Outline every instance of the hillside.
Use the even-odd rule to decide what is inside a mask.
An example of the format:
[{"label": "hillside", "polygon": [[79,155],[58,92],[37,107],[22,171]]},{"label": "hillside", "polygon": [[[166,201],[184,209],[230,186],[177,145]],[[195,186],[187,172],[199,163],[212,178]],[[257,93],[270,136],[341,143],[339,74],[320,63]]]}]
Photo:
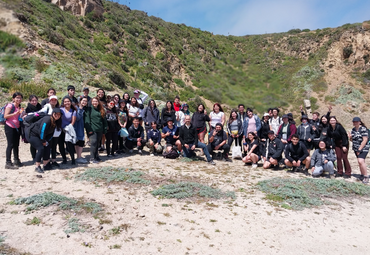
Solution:
[{"label": "hillside", "polygon": [[[34,0],[1,0],[2,4],[0,8],[12,10],[19,21],[19,29],[14,29],[14,24],[3,18],[0,25],[1,29],[12,33],[20,37],[24,43],[15,45],[11,43],[1,46],[0,69],[3,91],[7,92],[14,85],[13,81],[26,83],[28,82],[47,87],[51,85],[63,91],[70,83],[80,89],[86,85],[112,90],[124,91],[139,88],[148,92],[152,98],[162,100],[173,99],[177,93],[183,101],[190,102],[192,107],[197,103],[205,99],[214,102],[220,102],[230,108],[234,107],[241,102],[261,113],[269,107],[277,106],[294,112],[304,99],[310,99],[314,109],[318,109],[324,112],[327,104],[336,104],[335,111],[344,116],[367,111],[370,95],[367,88],[370,84],[370,33],[367,24],[346,24],[341,27],[320,29],[314,31],[295,29],[284,33],[246,36],[242,37],[217,35],[181,24],[174,24],[119,4],[102,0],[88,0],[84,6],[77,0],[63,1],[63,10],[50,1]],[[11,36],[2,32],[2,38]],[[60,5],[60,1],[52,1]]]}]

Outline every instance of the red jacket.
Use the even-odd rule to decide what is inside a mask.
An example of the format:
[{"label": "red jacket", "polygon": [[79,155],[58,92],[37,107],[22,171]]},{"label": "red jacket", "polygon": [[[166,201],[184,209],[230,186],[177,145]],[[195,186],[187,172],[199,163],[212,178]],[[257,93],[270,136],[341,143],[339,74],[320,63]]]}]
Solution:
[{"label": "red jacket", "polygon": [[[287,124],[289,125],[287,131],[287,137],[288,137],[287,141],[290,142],[291,140],[292,135],[296,133],[297,131],[297,129],[295,125],[291,123]],[[282,128],[284,123],[282,124],[281,124],[278,130],[277,138],[282,139]]]},{"label": "red jacket", "polygon": [[181,107],[181,104],[177,104],[177,106],[174,102],[174,107],[175,111],[180,111]]}]

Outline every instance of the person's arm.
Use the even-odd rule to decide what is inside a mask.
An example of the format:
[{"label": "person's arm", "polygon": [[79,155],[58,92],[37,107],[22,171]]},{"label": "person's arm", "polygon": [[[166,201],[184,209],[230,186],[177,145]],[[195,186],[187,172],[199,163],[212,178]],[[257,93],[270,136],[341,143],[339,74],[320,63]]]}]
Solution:
[{"label": "person's arm", "polygon": [[343,126],[339,125],[338,128],[339,133],[340,131],[342,141],[342,145],[343,147],[347,147],[349,143],[348,140],[348,136]]},{"label": "person's arm", "polygon": [[256,116],[255,121],[256,119],[256,130],[258,133],[261,128],[261,122],[260,118],[256,115],[254,116]]},{"label": "person's arm", "polygon": [[142,118],[144,122],[144,125],[147,125],[147,113],[148,115],[147,111],[148,113],[148,108],[149,106],[145,108],[142,113]]},{"label": "person's arm", "polygon": [[238,136],[241,136],[243,133],[243,124],[241,120],[239,119],[237,120],[238,126]]},{"label": "person's arm", "polygon": [[291,156],[290,153],[290,144],[288,144],[285,148],[284,154],[286,159],[287,159],[291,162],[295,161],[294,160]]},{"label": "person's arm", "polygon": [[296,126],[294,124],[290,124],[290,135],[288,139],[288,142],[290,142],[293,135],[296,134],[297,130]]},{"label": "person's arm", "polygon": [[282,153],[284,149],[284,144],[279,140],[276,142],[277,146],[276,152],[272,156],[273,159],[277,159],[277,158],[281,157]]},{"label": "person's arm", "polygon": [[206,114],[204,114],[204,119],[206,122],[210,122],[210,117]]},{"label": "person's arm", "polygon": [[147,99],[148,95],[146,92],[142,91],[140,91],[140,94],[144,96],[142,97],[140,97],[142,101],[143,105],[146,99]]},{"label": "person's arm", "polygon": [[40,126],[39,135],[40,133],[40,138],[43,144],[46,142],[46,134],[48,131],[50,127],[50,117],[47,117],[49,118],[44,121],[43,122]]},{"label": "person's arm", "polygon": [[283,124],[281,124],[278,129],[277,135],[276,133],[277,138],[282,139],[282,131],[281,133]]},{"label": "person's arm", "polygon": [[142,140],[144,140],[144,130],[142,126],[139,126],[140,134],[141,141]]},{"label": "person's arm", "polygon": [[247,132],[248,124],[246,120],[244,120],[243,123],[243,138],[247,137]]},{"label": "person's arm", "polygon": [[76,115],[76,111],[74,111],[72,115],[71,121],[72,127],[75,123],[77,118]]},{"label": "person's arm", "polygon": [[[129,111],[129,115],[132,119],[133,118],[137,116],[136,113],[134,114]],[[129,108],[133,107],[131,106],[131,104]]]},{"label": "person's arm", "polygon": [[79,121],[83,118],[84,114],[84,109],[78,108],[76,119],[76,121]]},{"label": "person's arm", "polygon": [[134,128],[132,128],[130,127],[128,131],[129,135],[129,137],[128,135],[129,140],[136,142],[137,142],[137,138],[134,137],[135,132]]},{"label": "person's arm", "polygon": [[250,149],[247,155],[249,155],[250,157],[251,153],[254,153],[254,150],[259,147],[258,146],[257,144],[254,144]]},{"label": "person's arm", "polygon": [[305,113],[303,109],[303,107],[301,104],[300,107],[301,116],[305,115]]},{"label": "person's arm", "polygon": [[162,131],[158,130],[159,134],[157,138],[157,139],[156,143],[159,144],[161,143],[161,132]]},{"label": "person's arm", "polygon": [[367,128],[362,127],[362,129],[365,129],[364,132],[361,132],[362,134],[361,133],[363,141],[361,143],[359,148],[358,149],[361,154],[362,151],[365,147],[368,141],[368,132]]},{"label": "person's arm", "polygon": [[88,108],[86,112],[85,110],[84,117],[84,126],[86,130],[86,133],[89,134],[93,132],[92,130],[91,123],[91,108]]},{"label": "person's arm", "polygon": [[162,132],[161,137],[165,139],[168,135],[167,136],[168,130],[167,132],[165,127],[163,130],[162,128]]},{"label": "person's arm", "polygon": [[[161,123],[160,120],[159,110],[157,109],[156,108],[155,114],[156,116],[155,117],[157,125],[158,126],[159,125],[160,126]],[[161,127],[156,127],[159,129]]]},{"label": "person's arm", "polygon": [[[7,119],[17,115],[18,114],[20,114],[20,106],[19,109],[18,111],[14,111],[12,114],[11,111],[13,107],[13,106],[14,105],[10,104],[9,103],[5,109],[4,116],[5,119]],[[9,107],[8,107],[9,105],[11,106]],[[15,109],[15,106],[14,107]]]},{"label": "person's arm", "polygon": [[106,118],[102,118],[103,122],[103,133],[106,134],[107,132],[108,126]]},{"label": "person's arm", "polygon": [[218,132],[214,129],[211,135],[211,137],[210,135],[208,139],[210,144],[211,143],[214,141],[214,137],[217,133]]},{"label": "person's arm", "polygon": [[192,128],[193,136],[194,138],[195,136],[195,140],[194,143],[195,147],[198,147],[198,138],[197,133],[195,128]]},{"label": "person's arm", "polygon": [[183,127],[180,127],[179,130],[179,139],[182,145],[184,146],[185,145],[183,137],[184,137],[184,133],[183,129],[184,131]]},{"label": "person's arm", "polygon": [[225,122],[225,112],[222,116],[221,121],[222,126],[224,126]]},{"label": "person's arm", "polygon": [[330,150],[328,155],[327,160],[330,161],[334,162],[336,160],[336,156],[333,150]]}]

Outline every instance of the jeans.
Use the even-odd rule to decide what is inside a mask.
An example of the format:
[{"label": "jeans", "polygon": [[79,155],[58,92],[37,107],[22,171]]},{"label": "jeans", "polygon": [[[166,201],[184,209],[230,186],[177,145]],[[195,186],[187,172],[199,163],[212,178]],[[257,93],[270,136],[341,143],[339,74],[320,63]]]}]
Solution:
[{"label": "jeans", "polygon": [[[116,152],[118,145],[118,132],[107,132],[106,135],[106,147],[107,155],[114,155],[115,151]],[[112,141],[112,150],[110,147]]]},{"label": "jeans", "polygon": [[59,142],[59,137],[53,137],[48,147],[50,147],[52,159],[56,159],[56,151],[57,145]]},{"label": "jeans", "polygon": [[[348,147],[346,154],[343,150],[342,147],[337,147],[336,145],[335,150],[335,151],[337,158],[337,166],[338,174],[343,174],[343,165],[344,162],[345,174],[350,176],[351,174],[351,167],[349,163],[348,156]],[[341,162],[343,161],[343,163]]]},{"label": "jeans", "polygon": [[[208,162],[211,161],[212,161],[212,157],[211,157],[206,145],[204,143],[198,142],[198,146],[195,148],[201,148],[203,151],[206,157]],[[192,144],[189,145],[190,148],[188,149],[185,148],[185,146],[183,146],[184,157],[190,157],[194,156],[195,152],[189,149],[192,147]]]},{"label": "jeans", "polygon": [[68,152],[71,158],[71,160],[73,160],[75,159],[74,155],[75,151],[74,145],[70,142],[65,142],[65,133],[66,132],[62,131],[59,137],[59,141],[58,141],[60,153],[61,153],[63,160],[66,160],[66,154],[64,144],[67,146]]},{"label": "jeans", "polygon": [[126,142],[126,147],[130,150],[134,148],[136,145],[137,147],[137,149],[142,150],[145,145],[146,145],[146,141],[145,140],[141,140],[141,146],[137,146],[137,142],[130,140],[127,139]]},{"label": "jeans", "polygon": [[90,140],[90,160],[94,160],[92,159],[98,160],[99,158],[98,147],[99,149],[99,142],[101,142],[102,137],[103,133],[101,132],[93,132],[93,134],[89,134],[88,136]]},{"label": "jeans", "polygon": [[11,163],[11,153],[13,149],[13,155],[15,160],[19,160],[19,152],[20,134],[19,129],[13,128],[5,124],[4,130],[5,128],[5,133],[7,140],[6,157],[6,161],[7,163]]},{"label": "jeans", "polygon": [[321,166],[315,166],[315,168],[312,174],[313,176],[317,176],[322,174],[325,171],[329,171],[329,174],[334,174],[334,166],[332,161],[327,161],[329,162]]}]

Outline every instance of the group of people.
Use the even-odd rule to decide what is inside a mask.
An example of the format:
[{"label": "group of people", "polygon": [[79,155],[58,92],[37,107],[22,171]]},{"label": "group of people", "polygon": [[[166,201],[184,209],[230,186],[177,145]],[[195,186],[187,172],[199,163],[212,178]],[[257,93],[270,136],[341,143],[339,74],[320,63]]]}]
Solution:
[{"label": "group of people", "polygon": [[[70,155],[72,165],[89,163],[81,154],[86,142],[90,147],[90,163],[96,164],[101,161],[99,153],[106,151],[108,157],[114,157],[118,154],[127,152],[132,153],[135,148],[140,155],[144,147],[148,146],[151,157],[157,154],[194,157],[196,147],[205,155],[208,162],[214,165],[213,157],[214,151],[220,151],[224,161],[231,161],[229,155],[230,149],[234,143],[233,153],[239,151],[242,156],[242,161],[256,169],[258,161],[262,161],[263,168],[279,168],[283,164],[294,171],[307,172],[311,168],[313,176],[319,176],[328,171],[330,178],[334,178],[335,160],[337,169],[336,177],[350,178],[352,170],[348,160],[349,141],[352,141],[352,148],[357,158],[361,173],[360,180],[367,185],[369,181],[365,161],[369,148],[368,129],[358,116],[353,119],[353,129],[348,133],[331,113],[331,107],[326,115],[321,116],[317,111],[312,114],[312,119],[308,118],[301,107],[300,125],[295,122],[291,113],[280,116],[278,108],[271,108],[260,118],[250,109],[241,104],[231,111],[228,120],[219,102],[214,104],[212,111],[208,114],[203,104],[199,104],[193,115],[189,110],[189,106],[185,103],[181,104],[179,97],[167,102],[161,112],[157,107],[155,101],[151,99],[145,104],[148,94],[136,89],[131,98],[128,92],[121,95],[106,96],[104,89],[98,89],[95,97],[89,97],[89,88],[84,88],[81,96],[75,97],[75,87],[67,86],[68,93],[59,103],[55,89],[50,88],[47,93],[48,97],[40,103],[36,95],[31,95],[25,112],[21,107],[23,97],[20,92],[14,93],[12,103],[5,105],[5,132],[7,140],[6,159],[6,169],[15,169],[23,165],[19,158],[19,146],[20,136],[25,141],[30,143],[30,151],[38,173],[60,166],[56,160],[57,146],[63,159],[62,164],[67,164],[66,152]],[[205,138],[208,133],[208,144],[205,143]],[[11,159],[12,150],[14,158],[13,163]]]}]

